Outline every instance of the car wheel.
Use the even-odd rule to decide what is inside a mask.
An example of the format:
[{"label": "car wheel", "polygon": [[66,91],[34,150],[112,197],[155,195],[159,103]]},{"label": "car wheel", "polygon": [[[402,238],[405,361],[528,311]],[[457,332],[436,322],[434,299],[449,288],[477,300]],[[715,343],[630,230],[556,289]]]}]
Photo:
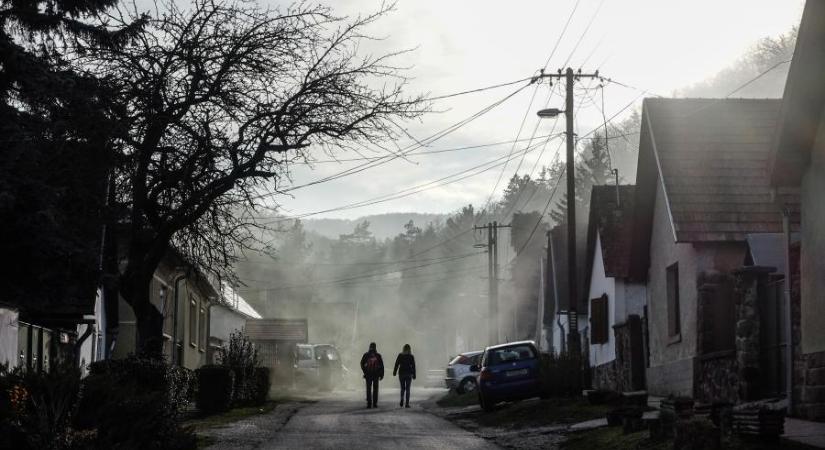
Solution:
[{"label": "car wheel", "polygon": [[476,390],[477,386],[476,380],[472,378],[466,378],[462,380],[457,389],[458,394],[463,394],[472,392]]}]

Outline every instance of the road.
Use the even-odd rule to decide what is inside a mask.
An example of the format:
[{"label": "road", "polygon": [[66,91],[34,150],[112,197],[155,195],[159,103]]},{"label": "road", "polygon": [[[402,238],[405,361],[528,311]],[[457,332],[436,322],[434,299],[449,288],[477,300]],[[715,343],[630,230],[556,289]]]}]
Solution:
[{"label": "road", "polygon": [[269,414],[239,421],[227,426],[210,430],[208,434],[218,442],[208,448],[213,450],[228,449],[389,449],[498,449],[496,445],[427,412],[420,406],[421,402],[444,390],[413,388],[412,408],[398,408],[399,389],[382,387],[378,409],[366,409],[362,392],[348,391],[333,393],[325,397],[317,398],[317,402],[298,405],[284,405]]}]

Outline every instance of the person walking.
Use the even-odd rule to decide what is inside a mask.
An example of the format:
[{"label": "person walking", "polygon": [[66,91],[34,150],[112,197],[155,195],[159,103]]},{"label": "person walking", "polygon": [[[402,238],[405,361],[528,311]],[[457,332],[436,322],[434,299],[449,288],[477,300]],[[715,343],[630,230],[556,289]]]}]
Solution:
[{"label": "person walking", "polygon": [[361,362],[361,366],[366,382],[366,390],[367,408],[376,408],[377,404],[379,388],[379,380],[382,380],[384,376],[384,366],[381,354],[377,352],[376,345],[374,342],[369,344],[369,350],[362,357]]},{"label": "person walking", "polygon": [[405,344],[401,353],[399,353],[394,365],[393,376],[398,375],[401,389],[400,394],[400,406],[410,407],[409,403],[411,383],[416,377],[415,360],[411,352],[411,348],[409,344]]}]

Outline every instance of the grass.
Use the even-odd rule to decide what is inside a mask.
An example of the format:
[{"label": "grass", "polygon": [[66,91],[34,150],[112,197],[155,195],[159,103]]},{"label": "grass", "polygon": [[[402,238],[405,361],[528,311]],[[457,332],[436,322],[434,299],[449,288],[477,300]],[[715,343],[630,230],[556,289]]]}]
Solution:
[{"label": "grass", "polygon": [[237,421],[249,417],[266,414],[274,410],[281,401],[267,401],[264,405],[258,406],[242,407],[232,409],[224,413],[198,417],[186,421],[184,425],[190,427],[195,431],[216,427]]},{"label": "grass", "polygon": [[476,392],[472,392],[463,394],[459,394],[452,390],[450,390],[446,395],[436,401],[436,404],[441,407],[463,407],[475,405],[478,405],[478,396]]},{"label": "grass", "polygon": [[[554,398],[542,400],[534,399],[511,403],[498,404],[494,411],[486,412],[479,409],[452,414],[452,418],[470,420],[480,426],[491,427],[500,427],[516,429],[557,424],[564,424],[580,422],[604,417],[611,407],[607,405],[591,405],[583,398]],[[450,392],[435,402],[441,407],[469,406],[478,404],[477,395],[473,393],[461,395]]]},{"label": "grass", "polygon": [[493,412],[481,413],[478,419],[479,424],[483,426],[500,426],[517,429],[521,428],[543,426],[547,425],[575,423],[604,417],[611,407],[607,405],[592,405],[582,398],[554,398],[542,400],[526,400],[521,402],[499,405]]},{"label": "grass", "polygon": [[[620,427],[609,427],[570,434],[565,442],[561,446],[561,450],[589,450],[600,449],[623,450],[669,450],[673,448],[673,439],[654,441],[650,440],[648,432],[644,431],[625,435]],[[789,450],[814,450],[814,447],[782,439],[778,441],[753,440],[743,441],[735,438],[724,441],[722,448],[726,450],[769,450],[779,448]]]}]

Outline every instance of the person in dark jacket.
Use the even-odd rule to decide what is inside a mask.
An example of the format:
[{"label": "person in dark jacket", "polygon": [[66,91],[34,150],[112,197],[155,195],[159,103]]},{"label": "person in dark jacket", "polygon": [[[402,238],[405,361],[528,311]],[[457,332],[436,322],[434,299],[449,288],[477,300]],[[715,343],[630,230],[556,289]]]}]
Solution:
[{"label": "person in dark jacket", "polygon": [[366,382],[366,388],[367,408],[373,408],[377,407],[378,394],[379,388],[379,380],[382,380],[384,376],[384,365],[381,355],[377,352],[375,342],[369,344],[369,350],[362,357],[361,362],[361,366]]},{"label": "person in dark jacket", "polygon": [[405,344],[401,353],[398,355],[394,365],[393,376],[398,375],[401,388],[401,397],[400,406],[410,407],[409,404],[411,381],[416,378],[415,359],[411,352],[411,348],[409,344]]}]

